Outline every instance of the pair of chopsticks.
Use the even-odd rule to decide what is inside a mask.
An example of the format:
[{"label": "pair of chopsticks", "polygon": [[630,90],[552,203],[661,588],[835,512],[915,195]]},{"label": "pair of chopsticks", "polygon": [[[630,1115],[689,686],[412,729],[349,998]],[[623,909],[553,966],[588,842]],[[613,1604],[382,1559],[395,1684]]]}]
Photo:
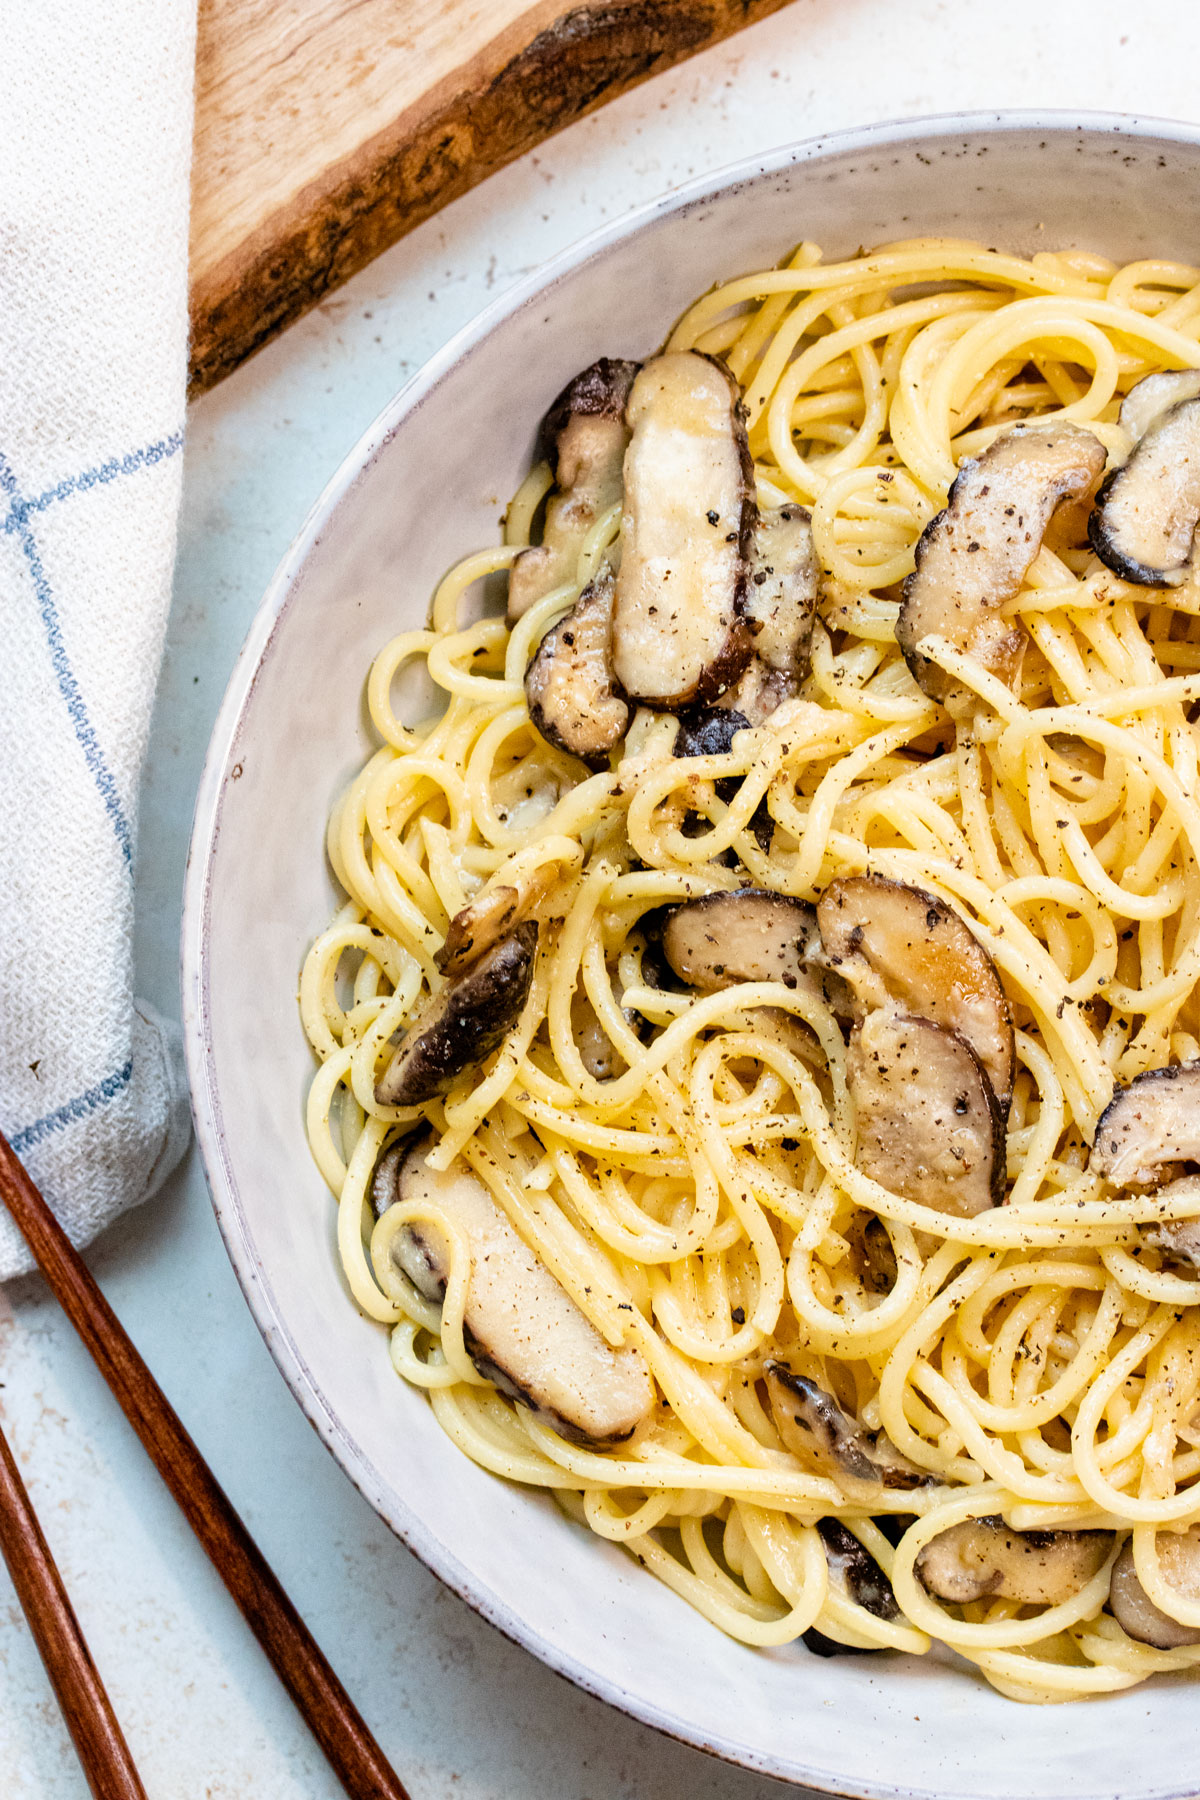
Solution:
[{"label": "pair of chopsticks", "polygon": [[[99,1289],[5,1137],[0,1132],[0,1194],[50,1286],[348,1794],[355,1800],[409,1800],[407,1793],[321,1651]],[[0,1548],[96,1800],[146,1800],[145,1791],[9,1447],[0,1432]]]}]

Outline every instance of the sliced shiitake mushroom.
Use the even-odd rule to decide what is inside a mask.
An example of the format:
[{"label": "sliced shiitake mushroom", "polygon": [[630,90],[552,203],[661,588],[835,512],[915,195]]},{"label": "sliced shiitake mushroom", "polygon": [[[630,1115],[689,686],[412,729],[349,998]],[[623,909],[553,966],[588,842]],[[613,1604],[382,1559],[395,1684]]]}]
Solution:
[{"label": "sliced shiitake mushroom", "polygon": [[1200,1161],[1200,1061],[1148,1070],[1117,1091],[1098,1121],[1089,1159],[1089,1168],[1118,1187],[1158,1185],[1174,1164]]},{"label": "sliced shiitake mushroom", "polygon": [[917,545],[915,572],[907,579],[896,630],[897,641],[916,681],[927,694],[957,712],[974,705],[974,696],[919,651],[923,639],[938,634],[1011,686],[1019,669],[1025,638],[1019,626],[1002,609],[1016,597],[1027,569],[1036,557],[1051,516],[1061,501],[1083,497],[1098,479],[1105,464],[1105,448],[1093,434],[1064,420],[1047,423],[1017,423],[998,436],[981,457],[963,462],[949,492],[947,507],[928,524]]},{"label": "sliced shiitake mushroom", "polygon": [[627,1065],[617,1051],[586,994],[577,993],[572,1004],[572,1033],[582,1061],[589,1075],[598,1080],[610,1080],[623,1071]]},{"label": "sliced shiitake mushroom", "polygon": [[[1200,1215],[1186,1218],[1159,1221],[1141,1227],[1141,1236],[1146,1243],[1160,1251],[1165,1262],[1178,1270],[1200,1271]],[[1186,1196],[1200,1205],[1200,1179],[1191,1175],[1170,1183],[1157,1191],[1157,1197],[1163,1201]]]},{"label": "sliced shiitake mushroom", "polygon": [[745,617],[753,635],[756,659],[768,669],[799,682],[807,672],[818,586],[818,571],[809,513],[801,506],[790,503],[779,508],[763,510],[759,516],[754,555],[745,602]]},{"label": "sliced shiitake mushroom", "polygon": [[630,717],[630,707],[614,686],[610,655],[614,577],[607,570],[584,590],[573,607],[543,638],[526,671],[525,688],[532,724],[548,742],[574,755],[595,770],[608,767],[609,753],[625,733]]},{"label": "sliced shiitake mushroom", "polygon": [[676,974],[692,986],[711,993],[739,982],[781,981],[786,987],[820,992],[819,970],[812,958],[821,954],[814,909],[803,901],[759,889],[747,888],[732,892],[713,893],[672,908],[663,927],[662,942],[666,959]]},{"label": "sliced shiitake mushroom", "polygon": [[[376,1218],[380,1218],[399,1199],[398,1182],[400,1170],[413,1144],[412,1137],[401,1137],[388,1148],[378,1160],[372,1175],[369,1191],[370,1203]],[[432,1144],[432,1137],[426,1129],[422,1134],[425,1154]]]},{"label": "sliced shiitake mushroom", "polygon": [[882,1220],[877,1217],[870,1217],[861,1232],[861,1251],[865,1287],[877,1294],[887,1294],[894,1288],[898,1273],[897,1259],[891,1238]]},{"label": "sliced shiitake mushroom", "polygon": [[[679,715],[679,728],[673,745],[673,756],[683,758],[727,754],[732,750],[733,740],[737,733],[750,727],[749,718],[736,708],[717,705],[700,705],[682,710]],[[727,799],[737,785],[736,778],[717,783],[717,792]]]},{"label": "sliced shiitake mushroom", "polygon": [[823,1518],[817,1528],[824,1544],[831,1577],[848,1595],[852,1601],[874,1616],[884,1620],[895,1620],[902,1613],[888,1577],[875,1559],[849,1528],[836,1518]]},{"label": "sliced shiitake mushroom", "polygon": [[542,544],[523,551],[514,561],[509,580],[507,616],[510,626],[551,589],[576,579],[578,561],[584,538],[604,512],[622,498],[622,465],[629,439],[624,410],[639,364],[603,357],[574,377],[550,408],[542,425],[542,450],[556,476],[557,490],[547,503]]},{"label": "sliced shiitake mushroom", "polygon": [[1120,422],[1134,443],[1128,458],[1105,477],[1089,519],[1089,538],[1098,557],[1124,580],[1140,586],[1177,586],[1187,578],[1192,565],[1192,545],[1200,515],[1200,370],[1158,372],[1134,386],[1121,407]]},{"label": "sliced shiitake mushroom", "polygon": [[[795,697],[808,670],[817,588],[817,571],[809,515],[804,508],[791,504],[760,513],[756,546],[744,609],[747,623],[754,636],[754,652],[739,678],[717,702],[718,707],[731,709],[751,727],[761,727],[784,701]],[[769,848],[769,831],[763,848]]]},{"label": "sliced shiitake mushroom", "polygon": [[1071,1598],[1097,1574],[1112,1550],[1113,1532],[1056,1530],[1016,1531],[996,1516],[964,1521],[935,1536],[917,1555],[915,1572],[928,1592],[949,1602],[964,1603],[993,1596],[1028,1604],[1057,1605]]},{"label": "sliced shiitake mushroom", "polygon": [[[1169,1616],[1151,1602],[1136,1573],[1131,1538],[1123,1547],[1114,1564],[1110,1580],[1109,1608],[1124,1632],[1133,1639],[1164,1651],[1200,1643],[1200,1627],[1187,1626]],[[1193,1526],[1180,1534],[1163,1530],[1156,1534],[1156,1547],[1160,1568],[1168,1586],[1193,1603],[1200,1601],[1200,1526]]]},{"label": "sliced shiitake mushroom", "polygon": [[752,653],[751,635],[742,616],[755,523],[754,481],[737,384],[723,364],[696,351],[664,354],[645,365],[634,382],[625,414],[633,432],[624,465],[623,542],[613,615],[612,656],[615,678],[630,698],[667,711],[715,698],[736,680]]},{"label": "sliced shiitake mushroom", "polygon": [[761,727],[784,701],[795,697],[799,692],[800,680],[792,674],[772,668],[756,656],[752,656],[739,678],[717,702],[716,706],[733,710],[753,728]]},{"label": "sliced shiitake mushroom", "polygon": [[866,1005],[880,1005],[890,998],[911,1012],[961,1034],[985,1068],[1002,1111],[1009,1105],[1015,1069],[1015,1043],[1011,1010],[994,963],[959,914],[933,894],[874,874],[833,881],[816,907],[821,939],[828,957]]},{"label": "sliced shiitake mushroom", "polygon": [[[636,1345],[613,1350],[512,1226],[487,1189],[466,1164],[458,1160],[443,1172],[431,1170],[425,1162],[432,1139],[424,1134],[414,1144],[397,1146],[381,1159],[373,1185],[373,1204],[380,1214],[396,1201],[419,1202],[435,1207],[463,1232],[470,1250],[471,1268],[464,1311],[464,1340],[475,1366],[508,1397],[522,1401],[571,1442],[598,1447],[625,1441],[654,1407],[654,1392],[645,1359]],[[437,1305],[444,1299],[450,1264],[448,1244],[436,1225],[421,1221],[404,1226],[393,1240],[392,1257],[421,1293]]]},{"label": "sliced shiitake mushroom", "polygon": [[1006,1174],[1006,1144],[1003,1117],[985,1070],[965,1038],[926,1019],[907,1017],[880,1006],[854,1028],[847,1051],[846,1080],[855,1105],[858,1129],[857,1167],[898,1196],[959,1217],[970,1217],[1002,1201]]},{"label": "sliced shiitake mushroom", "polygon": [[1200,368],[1154,372],[1136,383],[1122,401],[1118,423],[1133,445],[1137,443],[1166,412],[1182,401],[1200,397]]},{"label": "sliced shiitake mushroom", "polygon": [[426,1000],[409,1024],[376,1085],[376,1099],[382,1104],[413,1106],[444,1092],[464,1069],[481,1061],[500,1043],[521,1012],[531,984],[538,930],[536,921],[525,921],[459,975]]},{"label": "sliced shiitake mushroom", "polygon": [[516,875],[507,872],[491,877],[470,903],[451,918],[445,943],[434,958],[442,974],[455,975],[468,967],[496,944],[533,911],[562,877],[560,862],[547,861]]},{"label": "sliced shiitake mushroom", "polygon": [[871,1432],[845,1413],[833,1396],[806,1377],[795,1374],[786,1364],[774,1361],[766,1365],[765,1378],[772,1414],[784,1447],[815,1474],[833,1480],[848,1499],[872,1503],[885,1490],[908,1490],[931,1483],[935,1479],[915,1466],[899,1452],[883,1432]]},{"label": "sliced shiitake mushroom", "polygon": [[[849,1528],[836,1518],[824,1518],[818,1522],[817,1529],[823,1541],[831,1585],[875,1617],[890,1621],[902,1615],[886,1573]],[[814,1627],[802,1634],[806,1647],[822,1656],[862,1653],[867,1647],[847,1644],[832,1638]]]}]

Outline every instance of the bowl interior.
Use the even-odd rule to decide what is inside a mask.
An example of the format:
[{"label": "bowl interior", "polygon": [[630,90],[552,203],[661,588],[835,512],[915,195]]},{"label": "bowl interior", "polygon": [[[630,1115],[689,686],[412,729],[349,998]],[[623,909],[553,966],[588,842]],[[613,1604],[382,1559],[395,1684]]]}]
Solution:
[{"label": "bowl interior", "polygon": [[370,749],[361,700],[368,663],[387,637],[423,622],[436,578],[463,552],[494,542],[505,501],[527,468],[541,411],[570,375],[597,355],[645,356],[690,300],[714,281],[773,262],[803,235],[833,255],[925,231],[961,235],[1020,252],[1077,244],[1124,260],[1151,255],[1196,260],[1200,140],[1185,127],[1016,115],[880,128],[792,148],[691,189],[597,236],[495,306],[408,385],[334,479],[269,590],[229,687],[199,796],[185,908],[184,1009],[198,1133],[225,1241],[257,1320],[291,1388],[339,1462],[388,1523],[438,1574],[485,1615],[565,1675],[644,1720],[748,1766],[835,1792],[868,1796],[1183,1797],[1200,1758],[1200,1712],[1177,1679],[1068,1709],[1017,1707],[947,1660],[879,1656],[818,1660],[799,1647],[764,1653],[734,1645],[614,1549],[564,1519],[545,1497],[509,1486],[475,1468],[443,1436],[425,1402],[392,1375],[381,1329],[358,1316],[338,1272],[331,1200],[307,1153],[301,1110],[312,1067],[295,1008],[298,964],[336,899],[321,848],[329,804]]}]

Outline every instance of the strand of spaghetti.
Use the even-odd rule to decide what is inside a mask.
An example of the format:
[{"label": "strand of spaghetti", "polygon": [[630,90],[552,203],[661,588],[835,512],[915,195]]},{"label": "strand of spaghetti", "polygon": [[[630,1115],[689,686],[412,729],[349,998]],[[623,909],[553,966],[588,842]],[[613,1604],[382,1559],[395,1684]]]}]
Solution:
[{"label": "strand of spaghetti", "polygon": [[982,368],[987,368],[1036,341],[1052,337],[1064,338],[1084,353],[1072,355],[1074,361],[1093,364],[1093,379],[1086,393],[1068,400],[1059,416],[1093,421],[1114,395],[1118,376],[1117,360],[1112,343],[1089,315],[1094,304],[1057,298],[1018,299],[966,331],[948,351],[925,396],[925,406],[940,435],[951,437],[951,416]]},{"label": "strand of spaghetti", "polygon": [[[1119,1323],[1124,1302],[1116,1284],[1102,1285],[1094,1270],[1062,1273],[1051,1263],[1039,1279],[1101,1286],[1101,1299],[1092,1322],[1073,1360],[1053,1384],[1028,1400],[1003,1405],[971,1397],[972,1391],[965,1383],[957,1390],[965,1396],[978,1425],[1001,1435],[1039,1427],[1066,1410],[1076,1400],[1099,1367]],[[1035,1279],[1022,1271],[1023,1280]]]},{"label": "strand of spaghetti", "polygon": [[1083,281],[1039,268],[1026,260],[958,243],[919,240],[904,249],[885,249],[856,259],[800,269],[762,271],[721,284],[692,305],[678,324],[667,345],[668,351],[686,348],[697,330],[728,308],[779,293],[794,293],[846,287],[875,288],[883,292],[923,278],[990,282],[1000,286],[1063,294],[1085,294],[1088,286]]},{"label": "strand of spaghetti", "polygon": [[1106,1406],[1114,1393],[1169,1331],[1175,1320],[1170,1308],[1158,1307],[1147,1325],[1133,1336],[1102,1373],[1098,1374],[1081,1402],[1072,1430],[1072,1451],[1079,1479],[1096,1505],[1119,1514],[1129,1522],[1164,1525],[1200,1514],[1200,1489],[1159,1499],[1146,1499],[1116,1489],[1102,1473],[1096,1451],[1096,1434]]},{"label": "strand of spaghetti", "polygon": [[[1004,304],[1002,298],[971,291],[962,293],[953,292],[902,303],[884,313],[870,313],[828,333],[790,363],[778,383],[768,409],[769,442],[777,464],[803,498],[814,498],[824,480],[797,453],[791,436],[791,409],[800,391],[818,370],[844,353],[911,324],[923,325],[948,318],[959,321],[983,310]],[[835,465],[829,473],[841,473]]]},{"label": "strand of spaghetti", "polygon": [[923,708],[920,716],[879,732],[846,756],[825,774],[811,802],[790,880],[801,891],[812,890],[826,855],[828,835],[835,811],[844,794],[856,779],[882,757],[919,737],[932,721],[932,709]]},{"label": "strand of spaghetti", "polygon": [[435,592],[431,605],[431,625],[440,640],[452,636],[459,628],[459,608],[464,596],[475,582],[501,570],[509,568],[519,553],[521,546],[507,545],[474,553],[462,559],[443,579]]},{"label": "strand of spaghetti", "polygon": [[637,1558],[661,1580],[732,1636],[760,1647],[792,1642],[807,1629],[819,1608],[811,1599],[806,1605],[777,1612],[772,1620],[754,1620],[749,1614],[720,1603],[710,1584],[680,1563],[648,1536],[630,1546]]},{"label": "strand of spaghetti", "polygon": [[[661,1072],[651,1072],[646,1079],[646,1091],[686,1152],[695,1189],[695,1206],[686,1224],[674,1223],[672,1240],[677,1256],[709,1247],[720,1202],[720,1187],[713,1166],[704,1153],[703,1133],[698,1132],[685,1094]],[[629,1026],[607,980],[601,944],[594,934],[586,946],[583,965],[586,995],[610,1041],[631,1067],[638,1063],[642,1050],[641,1041]],[[728,1136],[732,1121],[724,1119],[721,1126]],[[818,1033],[823,1043],[827,1040],[824,1031]],[[828,1031],[837,1030],[831,1019]]]},{"label": "strand of spaghetti", "polygon": [[1132,1540],[1135,1570],[1150,1602],[1168,1617],[1189,1628],[1200,1626],[1200,1603],[1171,1585],[1163,1573],[1158,1553],[1156,1529],[1152,1525],[1140,1524],[1133,1529]]},{"label": "strand of spaghetti", "polygon": [[1123,1290],[1140,1295],[1154,1302],[1176,1307],[1196,1305],[1199,1298],[1196,1280],[1146,1268],[1137,1261],[1135,1256],[1119,1246],[1109,1246],[1100,1252],[1105,1267]]},{"label": "strand of spaghetti", "polygon": [[[998,1651],[975,1652],[969,1646],[957,1645],[959,1652],[975,1663],[1001,1693],[1018,1700],[1041,1704],[1119,1691],[1137,1684],[1155,1670],[1152,1652],[1145,1659],[1141,1675],[1126,1674],[1113,1667],[1085,1667],[1073,1661],[1057,1664],[1023,1654]],[[1076,1629],[1075,1640],[1080,1643],[1086,1641]]]},{"label": "strand of spaghetti", "polygon": [[532,468],[508,504],[503,521],[504,543],[520,549],[530,545],[534,518],[540,505],[554,485],[554,474],[548,462],[543,459]]},{"label": "strand of spaghetti", "polygon": [[397,672],[402,663],[427,654],[437,641],[436,634],[430,631],[412,631],[399,634],[378,653],[371,667],[367,685],[367,702],[372,722],[387,744],[398,750],[416,749],[421,742],[419,733],[404,725],[396,718],[391,701],[391,690]]},{"label": "strand of spaghetti", "polygon": [[363,1238],[363,1225],[366,1212],[366,1188],[384,1141],[387,1128],[382,1122],[368,1119],[349,1160],[338,1199],[337,1236],[340,1257],[355,1301],[368,1316],[384,1323],[394,1323],[400,1315],[398,1307],[381,1292],[374,1275]]},{"label": "strand of spaghetti", "polygon": [[910,1366],[907,1380],[934,1404],[941,1415],[954,1429],[959,1440],[970,1454],[972,1462],[1016,1498],[1069,1503],[1083,1499],[1083,1490],[1078,1480],[1033,1472],[1028,1469],[1022,1457],[1006,1449],[983,1429],[977,1416],[978,1407],[963,1397],[960,1391],[925,1359],[917,1355]]},{"label": "strand of spaghetti", "polygon": [[466,1350],[463,1332],[463,1320],[472,1265],[470,1248],[462,1228],[441,1209],[426,1201],[406,1201],[391,1206],[375,1223],[370,1242],[370,1261],[378,1283],[398,1313],[411,1305],[411,1284],[401,1276],[391,1253],[396,1236],[416,1222],[435,1226],[446,1247],[448,1267],[443,1298],[439,1312],[439,1339],[447,1373],[455,1382],[483,1385]]},{"label": "strand of spaghetti", "polygon": [[[793,296],[784,291],[770,296],[744,322],[726,360],[735,378],[743,388],[751,362],[761,354],[768,341],[774,337]],[[816,245],[806,241],[801,243],[784,266],[791,270],[814,267],[820,263],[821,253]]]}]

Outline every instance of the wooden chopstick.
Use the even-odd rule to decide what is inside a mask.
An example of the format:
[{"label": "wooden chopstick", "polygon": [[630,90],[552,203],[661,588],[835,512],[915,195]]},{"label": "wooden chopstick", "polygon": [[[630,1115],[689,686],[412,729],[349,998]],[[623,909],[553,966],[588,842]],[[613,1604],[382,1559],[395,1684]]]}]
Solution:
[{"label": "wooden chopstick", "polygon": [[77,1751],[81,1766],[95,1800],[147,1800],[144,1788],[5,1436],[0,1430],[0,1549]]},{"label": "wooden chopstick", "polygon": [[45,1279],[74,1326],[180,1508],[276,1670],[346,1792],[356,1800],[411,1800],[321,1651],[84,1264],[4,1136],[0,1132],[0,1195],[26,1240]]}]

